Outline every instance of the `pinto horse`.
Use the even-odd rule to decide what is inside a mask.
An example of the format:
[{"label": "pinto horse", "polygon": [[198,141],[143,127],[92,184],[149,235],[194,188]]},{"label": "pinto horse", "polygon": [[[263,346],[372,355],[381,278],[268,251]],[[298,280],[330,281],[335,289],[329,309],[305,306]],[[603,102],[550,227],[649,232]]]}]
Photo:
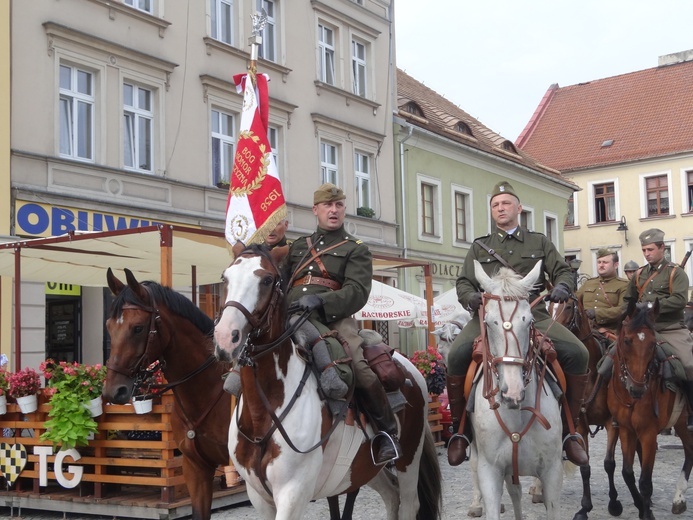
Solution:
[{"label": "pinto horse", "polygon": [[[618,430],[613,426],[607,402],[607,385],[598,380],[597,365],[603,355],[602,349],[582,304],[577,298],[573,297],[564,303],[551,303],[549,310],[555,321],[563,325],[573,333],[585,346],[589,353],[588,367],[590,371],[590,381],[586,390],[586,400],[584,413],[581,413],[576,429],[585,441],[585,448],[589,454],[589,434],[595,435],[601,426],[607,433],[606,451],[603,465],[608,476],[610,500],[608,506],[609,513],[614,516],[619,516],[623,509],[614,482],[616,445],[618,440]],[[591,469],[589,464],[580,468],[583,485],[583,496],[581,502],[581,507],[572,520],[586,520],[589,513],[593,508],[590,483]],[[590,425],[596,425],[597,429],[593,434],[590,430]]]},{"label": "pinto horse", "polygon": [[[671,391],[665,386],[661,376],[661,363],[657,354],[657,342],[655,332],[655,322],[659,312],[659,303],[656,299],[654,303],[636,303],[631,301],[621,319],[614,358],[614,374],[608,388],[608,407],[618,425],[623,458],[622,474],[639,511],[639,519],[654,520],[651,507],[653,471],[657,449],[657,435],[664,428],[674,426],[683,446],[685,457],[672,504],[672,514],[680,514],[686,510],[685,492],[693,463],[693,435],[687,429],[687,407],[681,393]],[[636,484],[633,466],[636,450],[639,454],[641,469],[638,488]]]},{"label": "pinto horse", "polygon": [[492,278],[487,275],[480,263],[474,260],[475,276],[484,290],[480,318],[482,325],[481,350],[482,358],[474,357],[481,363],[481,374],[470,396],[474,406],[470,416],[475,434],[472,443],[472,455],[477,457],[478,479],[487,519],[500,519],[500,503],[504,480],[513,504],[516,520],[522,520],[520,475],[531,475],[539,478],[543,486],[547,519],[556,519],[563,481],[561,416],[558,402],[549,386],[546,362],[538,355],[539,345],[532,341],[533,317],[528,297],[540,273],[543,264],[539,261],[524,279],[510,269],[503,268]]},{"label": "pinto horse", "polygon": [[302,517],[310,500],[353,491],[364,485],[372,485],[385,499],[388,519],[412,520],[416,518],[438,519],[441,492],[440,475],[435,447],[427,422],[427,391],[424,379],[415,367],[403,356],[395,356],[406,372],[407,383],[401,389],[408,403],[398,415],[402,454],[395,463],[397,480],[388,490],[383,467],[374,463],[368,438],[374,435],[369,424],[365,433],[356,421],[343,417],[347,402],[334,417],[320,396],[317,379],[305,349],[292,342],[293,327],[286,326],[285,282],[278,267],[286,254],[287,248],[268,249],[259,245],[240,251],[235,247],[235,260],[222,274],[227,286],[227,298],[215,329],[218,357],[235,359],[240,367],[242,394],[232,418],[229,433],[229,452],[236,468],[246,481],[249,498],[257,510],[267,519],[298,520]]},{"label": "pinto horse", "polygon": [[190,494],[193,520],[208,520],[211,515],[214,473],[218,465],[227,465],[229,461],[227,442],[231,414],[230,394],[223,391],[222,375],[229,370],[229,365],[218,361],[213,354],[213,321],[181,294],[153,282],[139,283],[130,271],[125,269],[127,285],[118,280],[109,268],[107,275],[108,284],[115,297],[106,325],[111,339],[111,352],[106,364],[108,369],[103,392],[104,399],[116,404],[128,403],[137,384],[151,363],[158,361],[168,382],[165,388],[172,388],[175,400],[174,410],[171,421],[174,438],[183,456],[183,474]]}]

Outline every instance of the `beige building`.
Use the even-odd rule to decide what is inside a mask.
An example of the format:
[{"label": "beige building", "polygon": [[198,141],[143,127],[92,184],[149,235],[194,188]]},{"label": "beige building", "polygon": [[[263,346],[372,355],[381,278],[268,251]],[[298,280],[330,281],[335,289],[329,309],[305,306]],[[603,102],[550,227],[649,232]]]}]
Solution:
[{"label": "beige building", "polygon": [[[641,265],[645,263],[640,249],[639,234],[650,227],[663,229],[669,258],[678,264],[693,247],[693,106],[693,90],[689,87],[693,81],[693,50],[660,57],[658,67],[561,88],[552,84],[516,144],[539,161],[559,170],[581,188],[570,202],[564,230],[566,254],[583,260],[581,271],[591,275],[596,273],[595,253],[600,247],[611,247],[620,253],[622,267],[630,259]],[[693,267],[690,261],[686,267],[689,279],[693,281]]]},{"label": "beige building", "polygon": [[[233,86],[231,77],[246,70],[250,56],[247,42],[252,32],[251,14],[263,7],[268,14],[257,70],[270,75],[270,139],[288,202],[291,235],[313,231],[312,194],[316,186],[327,180],[341,185],[347,193],[347,227],[379,254],[397,255],[391,130],[393,77],[391,68],[392,8],[390,0],[216,0],[185,2],[170,0],[11,0],[10,6],[12,30],[11,199],[4,203],[0,223],[13,219],[9,234],[25,237],[59,235],[69,231],[109,230],[165,222],[216,230],[224,228],[228,175],[239,125],[242,99]],[[53,284],[22,282],[22,364],[36,367],[47,355],[93,363],[105,360],[108,346],[103,330],[107,294],[101,287],[60,287],[60,279]],[[67,323],[70,333],[54,338],[50,326],[53,319]],[[7,326],[3,320],[2,351],[9,352]],[[374,219],[356,215],[360,206],[373,209]],[[219,258],[220,273],[229,258]]]}]

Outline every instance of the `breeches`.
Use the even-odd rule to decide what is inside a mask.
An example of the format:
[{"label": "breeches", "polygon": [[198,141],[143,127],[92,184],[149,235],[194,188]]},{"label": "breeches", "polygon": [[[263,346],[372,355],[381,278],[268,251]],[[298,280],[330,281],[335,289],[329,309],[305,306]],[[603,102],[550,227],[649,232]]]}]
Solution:
[{"label": "breeches", "polygon": [[[535,327],[544,334],[550,325],[547,336],[553,341],[558,360],[564,372],[571,375],[581,375],[586,373],[588,368],[589,354],[587,349],[570,331],[560,324],[553,322],[551,318],[547,318],[540,321],[535,322]],[[478,316],[474,316],[465,326],[455,340],[448,355],[448,373],[452,375],[465,375],[472,359],[473,347],[473,342],[480,334],[480,325]]]},{"label": "breeches", "polygon": [[674,355],[680,359],[685,371],[687,380],[693,381],[693,340],[689,331],[684,328],[678,329],[661,331],[656,333],[657,341],[661,341],[661,347],[667,355]]},{"label": "breeches", "polygon": [[358,333],[357,321],[352,318],[344,318],[344,319],[331,323],[330,328],[337,331],[348,344],[349,352],[348,352],[352,359],[352,366],[354,371],[355,381],[355,385],[357,389],[368,389],[374,384],[379,382],[377,377],[364,358],[362,349],[363,339]]}]

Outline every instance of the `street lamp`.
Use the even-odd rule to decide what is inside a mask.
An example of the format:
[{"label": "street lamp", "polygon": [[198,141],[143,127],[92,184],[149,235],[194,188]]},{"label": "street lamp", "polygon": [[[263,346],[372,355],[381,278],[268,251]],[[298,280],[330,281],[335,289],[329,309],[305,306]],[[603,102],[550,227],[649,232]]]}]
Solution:
[{"label": "street lamp", "polygon": [[628,240],[627,235],[628,227],[626,223],[626,217],[622,215],[620,223],[617,229],[617,231],[623,231],[626,244],[628,244]]}]

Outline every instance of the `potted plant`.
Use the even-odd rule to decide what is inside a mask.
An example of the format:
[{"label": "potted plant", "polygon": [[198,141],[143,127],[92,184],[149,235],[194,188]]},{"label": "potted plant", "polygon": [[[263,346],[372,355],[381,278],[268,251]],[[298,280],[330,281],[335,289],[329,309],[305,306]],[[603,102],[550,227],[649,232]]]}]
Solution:
[{"label": "potted plant", "polygon": [[58,363],[48,358],[41,366],[48,385],[47,392],[50,396],[51,409],[48,415],[50,419],[45,423],[46,431],[40,439],[53,442],[54,446],[60,445],[64,449],[87,445],[91,436],[97,432],[98,426],[93,417],[101,414],[101,393],[106,374],[106,368],[100,364],[92,365],[62,362]]},{"label": "potted plant", "polygon": [[154,397],[159,394],[164,384],[164,377],[158,361],[155,361],[146,368],[146,376],[142,379],[140,383],[136,385],[132,400],[135,409],[135,413],[140,414],[148,413],[152,411],[153,401]]},{"label": "potted plant", "polygon": [[357,208],[357,215],[369,218],[373,218],[375,214],[375,210],[369,207],[361,207]]},{"label": "potted plant", "polygon": [[4,415],[7,411],[6,404],[7,404],[6,397],[9,387],[9,374],[4,368],[0,368],[0,415]]},{"label": "potted plant", "polygon": [[435,347],[430,346],[425,350],[416,351],[412,357],[411,361],[423,376],[426,381],[428,392],[437,396],[441,394],[445,389],[446,381],[444,364],[442,356]]},{"label": "potted plant", "polygon": [[27,367],[18,372],[10,374],[8,378],[9,386],[8,392],[10,396],[16,399],[22,413],[31,413],[36,411],[38,406],[37,395],[41,384],[39,375],[33,368]]}]

